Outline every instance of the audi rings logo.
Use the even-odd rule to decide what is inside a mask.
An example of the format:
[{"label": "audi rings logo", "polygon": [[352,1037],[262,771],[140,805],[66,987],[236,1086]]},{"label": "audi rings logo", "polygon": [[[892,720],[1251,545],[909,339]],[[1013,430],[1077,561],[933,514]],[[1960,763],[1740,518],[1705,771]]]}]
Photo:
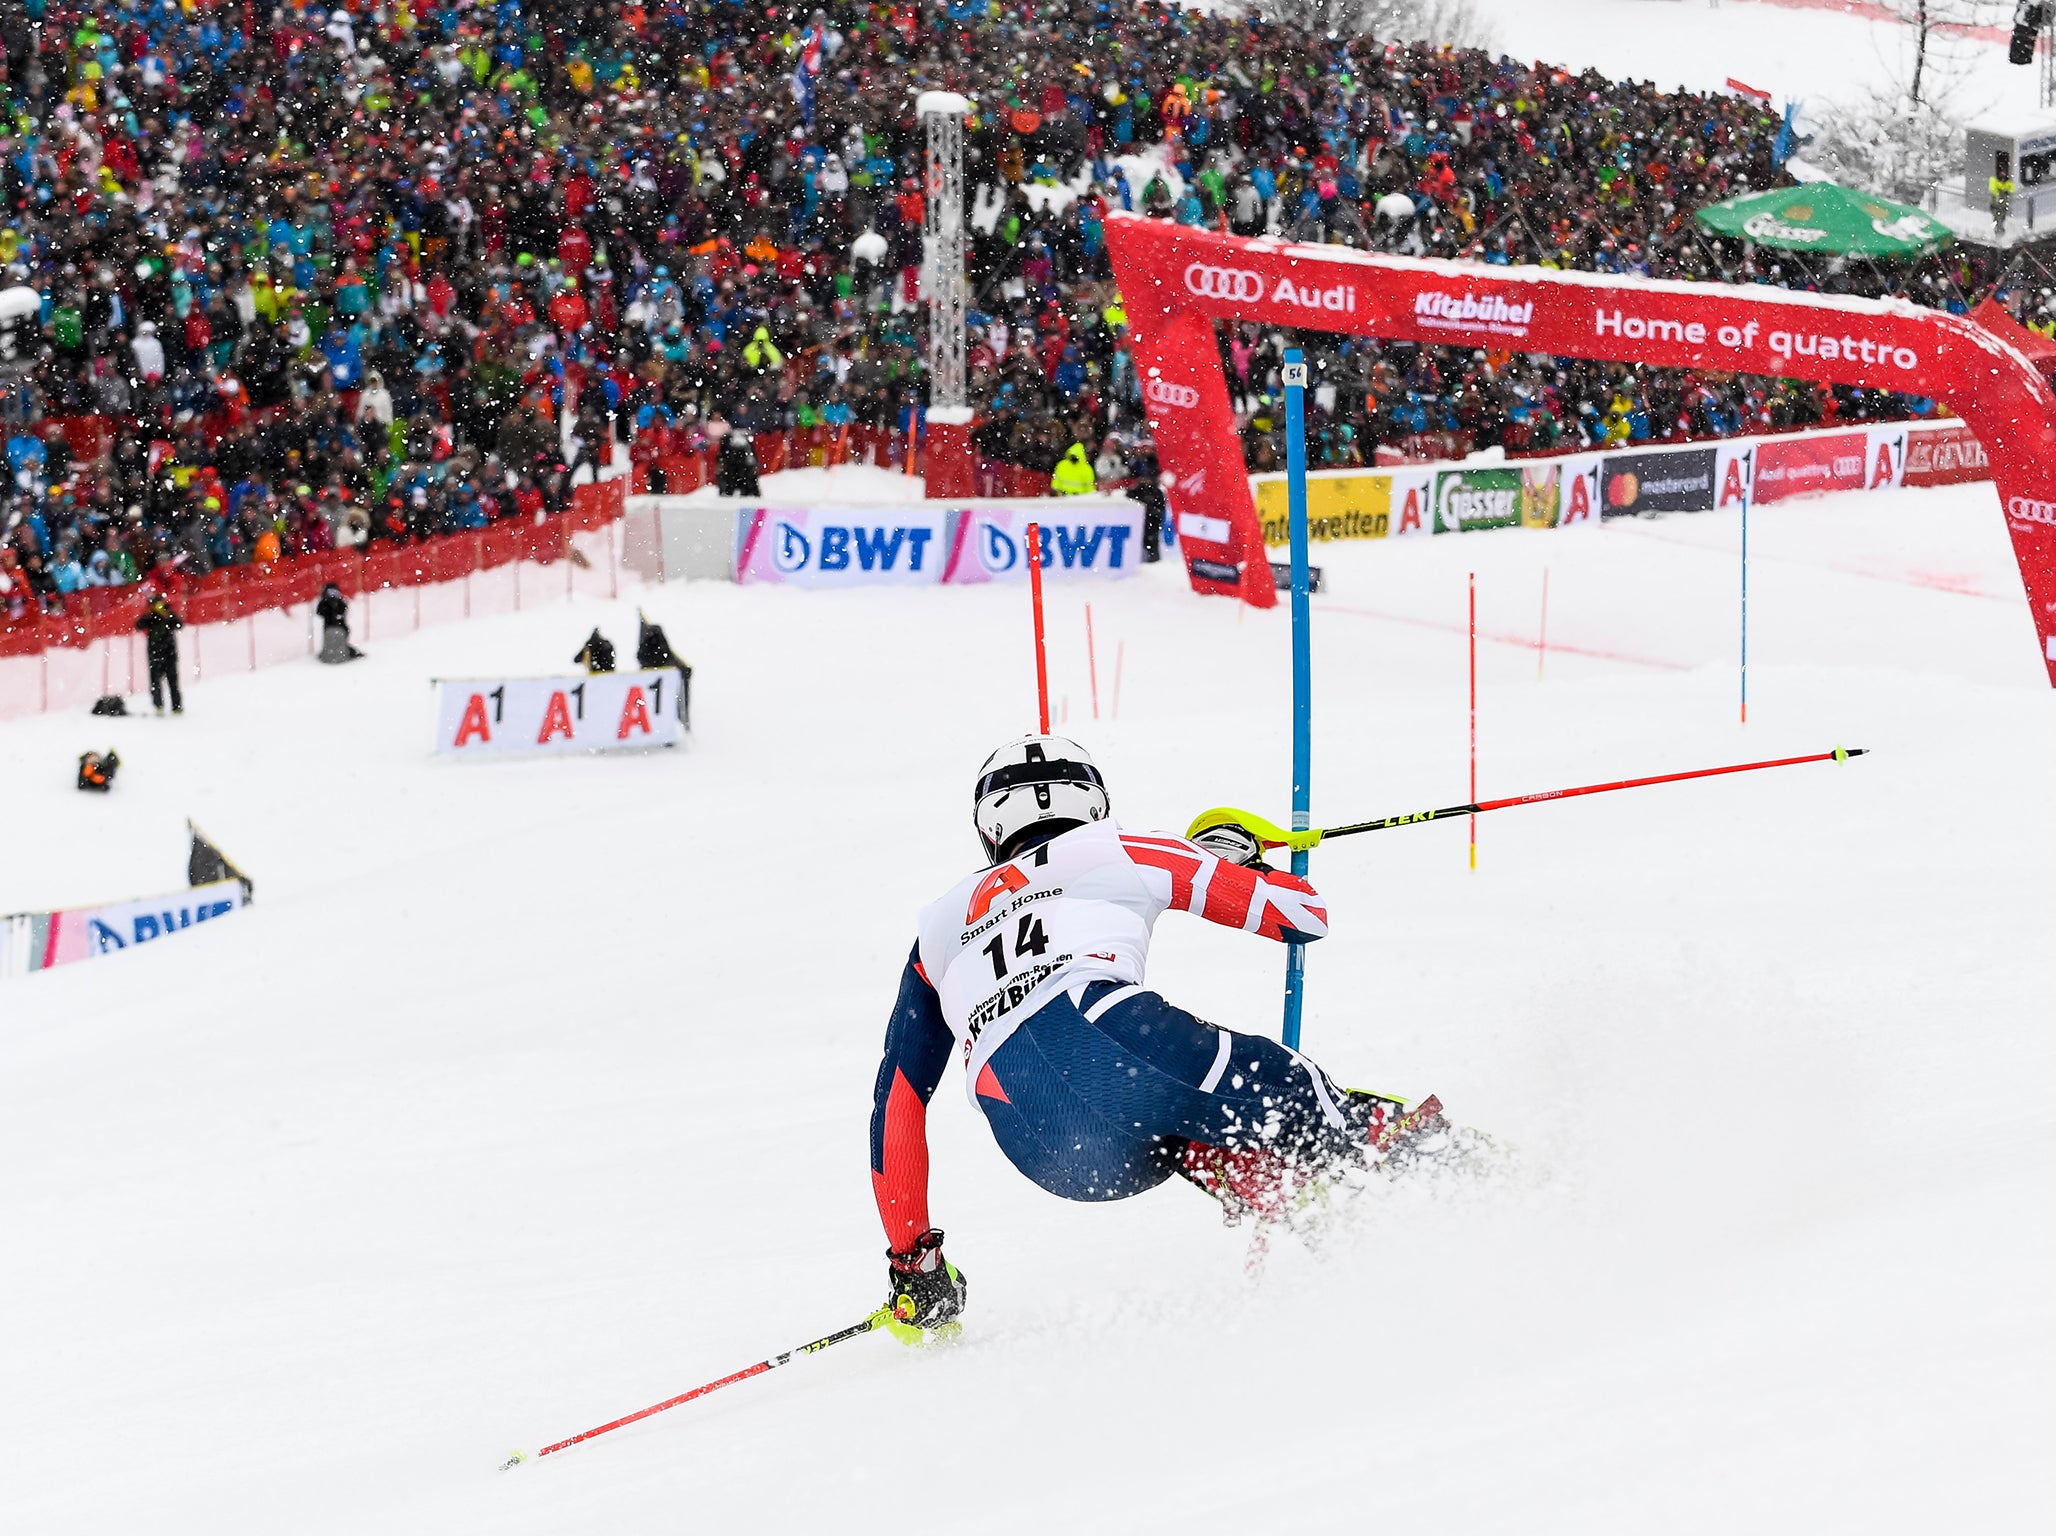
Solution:
[{"label": "audi rings logo", "polygon": [[1199,396],[1196,387],[1159,378],[1153,378],[1146,381],[1144,391],[1146,398],[1153,403],[1180,408],[1191,408],[1198,404]]},{"label": "audi rings logo", "polygon": [[2056,526],[2056,502],[2015,496],[2008,500],[2008,513],[2015,518]]},{"label": "audi rings logo", "polygon": [[1187,289],[1195,295],[1243,303],[1255,302],[1266,297],[1266,283],[1262,275],[1246,269],[1217,267],[1195,262],[1186,268],[1184,276]]}]

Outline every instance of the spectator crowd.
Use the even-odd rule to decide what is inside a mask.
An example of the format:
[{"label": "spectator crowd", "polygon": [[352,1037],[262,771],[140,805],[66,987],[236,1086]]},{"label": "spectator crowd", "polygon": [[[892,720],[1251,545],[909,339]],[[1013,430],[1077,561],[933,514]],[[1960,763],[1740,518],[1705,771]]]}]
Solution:
[{"label": "spectator crowd", "polygon": [[[1784,181],[1782,121],[1744,97],[1686,95],[1447,48],[1328,36],[1260,19],[1111,0],[790,6],[707,0],[364,0],[336,6],[245,0],[0,0],[6,103],[0,165],[0,285],[35,295],[0,347],[8,465],[0,618],[88,589],[546,515],[619,444],[656,457],[796,427],[908,429],[924,402],[922,88],[965,92],[971,214],[969,368],[981,455],[1044,473],[1085,457],[1103,480],[1155,474],[1103,220],[1115,207],[1212,227],[1473,260],[1884,293],[1964,310],[1996,279],[1968,254],[1853,268],[1722,244],[1694,228],[1697,207]],[[1311,426],[1317,463],[1370,462],[1379,446],[1502,446],[1518,452],[1932,412],[1932,402],[1777,381],[1233,327],[1219,341],[1254,469],[1282,458],[1273,409],[1284,345],[1304,344],[1320,369]]]}]

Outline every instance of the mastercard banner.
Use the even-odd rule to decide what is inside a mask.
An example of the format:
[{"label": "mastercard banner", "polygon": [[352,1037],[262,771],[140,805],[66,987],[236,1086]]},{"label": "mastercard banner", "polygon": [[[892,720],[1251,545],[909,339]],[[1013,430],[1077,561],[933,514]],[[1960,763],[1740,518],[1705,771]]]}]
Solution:
[{"label": "mastercard banner", "polygon": [[1657,512],[1693,512],[1711,510],[1714,505],[1716,454],[1712,448],[1679,452],[1618,454],[1606,457],[1602,474],[1603,515],[1607,518]]}]

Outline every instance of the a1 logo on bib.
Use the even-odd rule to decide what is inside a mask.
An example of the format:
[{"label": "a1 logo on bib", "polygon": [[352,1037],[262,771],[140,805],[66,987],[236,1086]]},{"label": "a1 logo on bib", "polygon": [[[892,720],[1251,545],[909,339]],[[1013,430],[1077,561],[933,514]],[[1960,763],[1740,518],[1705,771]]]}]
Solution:
[{"label": "a1 logo on bib", "polygon": [[988,913],[995,902],[1006,895],[1024,888],[1030,883],[1027,876],[1012,864],[997,867],[986,874],[972,893],[965,921],[967,926],[977,923]]}]

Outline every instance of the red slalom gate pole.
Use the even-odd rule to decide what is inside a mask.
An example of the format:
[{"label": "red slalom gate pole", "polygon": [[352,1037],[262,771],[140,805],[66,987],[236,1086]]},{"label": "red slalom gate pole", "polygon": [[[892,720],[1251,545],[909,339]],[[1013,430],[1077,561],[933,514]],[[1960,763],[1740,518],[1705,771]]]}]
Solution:
[{"label": "red slalom gate pole", "polygon": [[1096,655],[1091,606],[1088,602],[1085,606],[1085,624],[1088,648],[1088,664],[1091,694],[1092,717],[1096,722],[1099,718],[1099,698],[1097,686]]},{"label": "red slalom gate pole", "polygon": [[[823,1338],[777,1355],[668,1399],[544,1447],[535,1456],[540,1459],[742,1381],[764,1374],[802,1356],[822,1351],[834,1345],[876,1330],[888,1320],[890,1314],[882,1309],[860,1322]],[[499,1469],[505,1471],[531,1458],[517,1450]]]},{"label": "red slalom gate pole", "polygon": [[1030,522],[1027,527],[1027,543],[1032,604],[1040,731],[1044,736],[1050,733],[1050,715],[1047,671],[1041,565],[1041,530],[1038,522]]}]

